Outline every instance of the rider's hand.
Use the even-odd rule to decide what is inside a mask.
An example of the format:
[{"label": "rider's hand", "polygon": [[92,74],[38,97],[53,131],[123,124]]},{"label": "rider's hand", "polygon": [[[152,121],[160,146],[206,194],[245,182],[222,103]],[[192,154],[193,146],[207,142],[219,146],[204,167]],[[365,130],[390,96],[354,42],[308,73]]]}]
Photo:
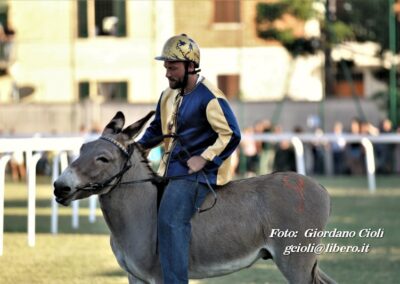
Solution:
[{"label": "rider's hand", "polygon": [[199,156],[193,156],[187,161],[187,165],[189,168],[189,174],[200,171],[206,165],[207,161],[203,157]]}]

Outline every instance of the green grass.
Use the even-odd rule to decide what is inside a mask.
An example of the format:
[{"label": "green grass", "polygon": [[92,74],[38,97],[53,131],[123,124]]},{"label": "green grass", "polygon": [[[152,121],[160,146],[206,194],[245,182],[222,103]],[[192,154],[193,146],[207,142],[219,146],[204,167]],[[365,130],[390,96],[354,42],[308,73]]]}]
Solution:
[{"label": "green grass", "polygon": [[[25,184],[7,183],[5,195],[5,223],[4,254],[0,258],[0,283],[47,283],[97,283],[128,283],[126,275],[119,267],[111,251],[109,244],[109,232],[98,209],[97,220],[94,224],[88,222],[87,201],[81,201],[80,218],[80,227],[76,231],[71,228],[71,208],[59,207],[59,235],[50,235],[50,204],[52,189],[47,180],[40,180],[37,193],[36,244],[35,248],[27,247],[27,194]],[[378,188],[375,194],[368,193],[366,178],[327,178],[317,177],[318,181],[326,187],[332,196],[332,214],[327,229],[350,230],[358,231],[365,228],[384,229],[385,233],[383,238],[324,238],[322,243],[336,243],[340,245],[361,245],[366,242],[371,245],[370,253],[326,253],[319,256],[321,268],[339,283],[397,283],[400,276],[400,185],[400,178],[392,177],[380,177],[377,181]],[[253,267],[228,276],[192,282],[201,284],[270,283],[286,283],[272,261],[258,261]]]}]

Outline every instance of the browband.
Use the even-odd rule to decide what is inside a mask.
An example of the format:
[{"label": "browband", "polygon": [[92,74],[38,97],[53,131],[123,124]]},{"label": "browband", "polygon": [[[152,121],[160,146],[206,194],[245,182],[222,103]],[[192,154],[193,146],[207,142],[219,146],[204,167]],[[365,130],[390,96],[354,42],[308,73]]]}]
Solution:
[{"label": "browband", "polygon": [[125,155],[129,157],[130,155],[128,151],[121,143],[114,139],[109,137],[102,136],[99,138],[107,141],[113,144],[121,150]]}]

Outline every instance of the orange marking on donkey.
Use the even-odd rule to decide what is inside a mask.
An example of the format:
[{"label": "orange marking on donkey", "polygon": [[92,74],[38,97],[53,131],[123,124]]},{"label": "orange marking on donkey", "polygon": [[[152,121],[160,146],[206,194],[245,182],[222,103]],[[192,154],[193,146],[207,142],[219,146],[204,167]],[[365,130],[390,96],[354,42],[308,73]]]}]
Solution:
[{"label": "orange marking on donkey", "polygon": [[283,179],[283,186],[287,188],[293,190],[298,194],[299,198],[300,198],[298,208],[297,206],[297,211],[300,213],[304,212],[304,181],[301,177],[297,177],[297,179],[290,179],[289,176],[284,176]]}]

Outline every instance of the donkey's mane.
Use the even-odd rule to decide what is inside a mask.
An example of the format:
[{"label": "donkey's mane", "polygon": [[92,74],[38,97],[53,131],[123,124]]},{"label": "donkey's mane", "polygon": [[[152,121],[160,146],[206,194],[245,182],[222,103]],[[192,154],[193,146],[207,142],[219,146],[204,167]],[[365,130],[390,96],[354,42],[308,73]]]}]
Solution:
[{"label": "donkey's mane", "polygon": [[140,154],[142,159],[141,158],[140,163],[141,163],[145,165],[147,169],[149,169],[153,177],[159,177],[159,176],[153,169],[150,164],[151,164],[147,157],[147,155],[146,151],[140,144],[136,143],[133,143],[131,144],[134,149],[137,149]]},{"label": "donkey's mane", "polygon": [[147,155],[146,151],[141,145],[137,143],[132,143],[133,150],[137,149],[141,156],[141,160],[139,161],[140,163],[145,165],[146,168],[150,171],[152,178],[152,184],[156,186],[157,190],[157,207],[158,209],[160,203],[163,192],[166,185],[165,181],[166,180],[161,177],[153,170],[147,157]]}]

